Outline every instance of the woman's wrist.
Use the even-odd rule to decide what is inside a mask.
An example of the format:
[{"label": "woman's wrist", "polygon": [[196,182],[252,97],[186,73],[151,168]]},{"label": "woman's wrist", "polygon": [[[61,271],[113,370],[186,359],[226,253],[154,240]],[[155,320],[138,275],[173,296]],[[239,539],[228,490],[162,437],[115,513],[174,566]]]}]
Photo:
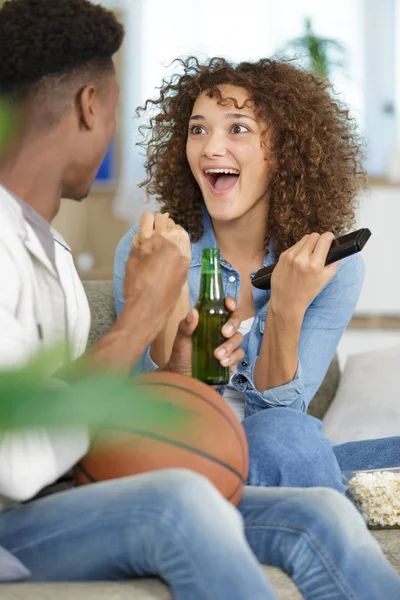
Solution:
[{"label": "woman's wrist", "polygon": [[296,326],[301,327],[304,317],[306,310],[293,303],[276,302],[271,294],[271,296],[268,305],[268,316],[273,319],[281,322],[291,326],[291,327]]}]

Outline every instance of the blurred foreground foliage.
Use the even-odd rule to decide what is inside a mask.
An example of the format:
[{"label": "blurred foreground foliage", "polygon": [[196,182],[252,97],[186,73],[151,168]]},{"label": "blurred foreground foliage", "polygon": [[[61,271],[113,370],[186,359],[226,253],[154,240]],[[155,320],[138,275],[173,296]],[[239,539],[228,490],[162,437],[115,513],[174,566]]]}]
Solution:
[{"label": "blurred foreground foliage", "polygon": [[53,365],[60,364],[60,353],[64,352],[65,348],[54,348],[41,353],[24,367],[0,372],[0,432],[12,431],[37,427],[60,428],[86,425],[94,427],[115,427],[134,422],[136,428],[155,428],[159,431],[182,426],[187,412],[177,408],[166,399],[151,393],[144,382],[115,373],[91,368],[81,363],[68,369],[71,385],[60,380],[49,378],[48,374],[53,371]]}]

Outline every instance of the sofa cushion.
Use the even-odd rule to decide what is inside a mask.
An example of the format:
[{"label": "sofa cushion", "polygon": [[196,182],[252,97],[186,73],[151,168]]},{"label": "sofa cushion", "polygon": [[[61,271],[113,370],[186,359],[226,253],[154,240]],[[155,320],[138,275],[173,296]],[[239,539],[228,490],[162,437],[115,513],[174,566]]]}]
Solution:
[{"label": "sofa cushion", "polygon": [[[54,584],[16,584],[4,586],[0,586],[0,594],[1,600],[109,600],[173,600],[168,587],[156,579],[144,579],[140,580],[119,582],[72,583]],[[279,569],[272,567],[263,567],[271,584],[280,600],[303,600],[303,596],[289,578]]]},{"label": "sofa cushion", "polygon": [[[145,579],[141,580],[110,583],[106,582],[86,583],[46,584],[9,584],[0,586],[0,594],[1,600],[116,600],[171,600],[171,596],[167,587],[159,581],[154,579]],[[300,600],[304,598],[290,579],[281,570],[274,567],[263,567],[266,574],[279,600]],[[398,530],[373,531],[374,537],[378,540],[385,554],[400,575],[400,536]]]},{"label": "sofa cushion", "polygon": [[332,361],[324,379],[319,389],[309,405],[307,413],[319,419],[322,419],[334,399],[340,380],[340,369],[337,355],[335,355]]},{"label": "sofa cushion", "polygon": [[323,420],[326,434],[334,442],[338,444],[366,439],[375,439],[399,435],[400,429],[400,404],[398,398],[398,377],[400,362],[400,347],[388,348],[350,356],[346,364],[334,402],[329,408]]},{"label": "sofa cushion", "polygon": [[89,338],[89,345],[91,345],[104,335],[110,330],[116,319],[116,314],[113,293],[113,285],[111,280],[95,280],[91,281],[83,281],[83,283],[88,300],[91,312],[91,326]]}]

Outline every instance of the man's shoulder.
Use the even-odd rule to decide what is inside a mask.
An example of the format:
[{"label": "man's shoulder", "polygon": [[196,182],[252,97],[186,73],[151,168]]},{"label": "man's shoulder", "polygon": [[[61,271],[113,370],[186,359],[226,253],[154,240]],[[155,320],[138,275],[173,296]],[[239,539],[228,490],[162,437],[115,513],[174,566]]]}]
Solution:
[{"label": "man's shoulder", "polygon": [[13,237],[20,236],[24,228],[24,221],[21,208],[8,192],[0,185],[0,221],[1,225],[0,230],[0,239],[9,239]]},{"label": "man's shoulder", "polygon": [[5,256],[13,258],[16,260],[19,253],[19,249],[22,251],[24,247],[23,243],[24,235],[25,235],[24,222],[22,215],[17,212],[10,211],[2,202],[3,199],[0,192],[0,255],[1,253],[0,260],[4,260]]}]

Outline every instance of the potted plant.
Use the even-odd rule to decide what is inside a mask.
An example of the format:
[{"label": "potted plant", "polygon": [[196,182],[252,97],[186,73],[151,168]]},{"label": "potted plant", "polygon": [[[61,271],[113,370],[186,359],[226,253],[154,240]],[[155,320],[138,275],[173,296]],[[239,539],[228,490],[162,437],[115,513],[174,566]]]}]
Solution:
[{"label": "potted plant", "polygon": [[292,58],[300,59],[301,64],[308,70],[323,78],[329,79],[334,68],[345,68],[346,50],[344,46],[339,42],[333,39],[320,37],[314,32],[311,19],[307,17],[304,22],[305,32],[302,36],[289,41],[279,52],[285,54],[291,54]]}]

